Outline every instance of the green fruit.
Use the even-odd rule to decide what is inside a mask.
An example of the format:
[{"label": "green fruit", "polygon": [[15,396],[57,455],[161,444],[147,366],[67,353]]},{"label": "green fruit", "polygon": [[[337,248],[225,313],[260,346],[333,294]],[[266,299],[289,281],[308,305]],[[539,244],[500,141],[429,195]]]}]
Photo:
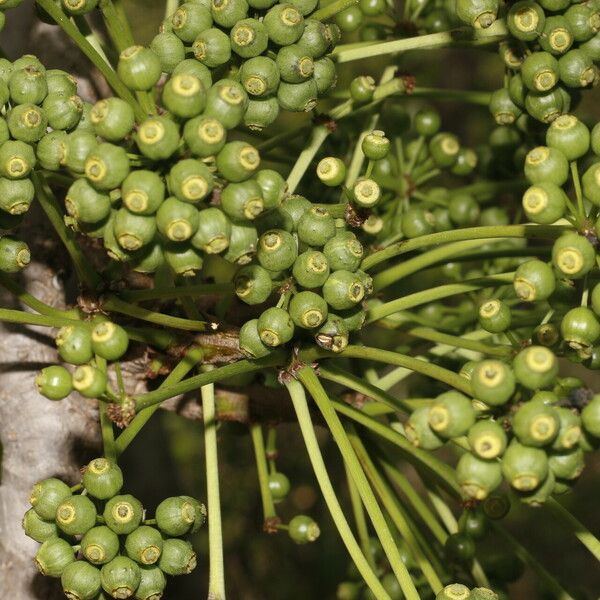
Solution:
[{"label": "green fruit", "polygon": [[165,160],[171,157],[180,145],[179,127],[175,122],[164,116],[155,116],[147,119],[141,123],[135,136],[136,142],[139,149],[144,156],[153,160]]},{"label": "green fruit", "polygon": [[303,214],[298,223],[297,227],[297,231],[300,241],[310,246],[320,247],[325,245],[327,241],[334,237],[336,230],[335,225],[335,221],[326,208],[314,206]]},{"label": "green fruit", "polygon": [[292,339],[294,332],[294,323],[290,315],[285,309],[277,307],[272,307],[265,310],[258,319],[257,328],[261,340],[266,346],[275,347],[287,343]]},{"label": "green fruit", "polygon": [[21,104],[10,110],[7,116],[7,124],[13,139],[32,144],[40,140],[45,133],[48,125],[48,119],[45,112],[40,108],[32,104]]},{"label": "green fruit", "polygon": [[435,221],[432,213],[425,210],[419,207],[413,207],[406,210],[402,216],[401,225],[402,231],[406,237],[410,239],[433,233]]},{"label": "green fruit", "polygon": [[208,254],[217,254],[222,252],[228,247],[232,228],[231,223],[227,216],[218,208],[210,208],[199,211],[199,225],[198,229],[191,240],[191,244],[196,248]]},{"label": "green fruit", "polygon": [[60,357],[66,362],[73,364],[79,365],[87,363],[92,359],[93,355],[91,337],[91,333],[88,327],[84,325],[69,325],[60,329],[55,339]]},{"label": "green fruit", "polygon": [[513,367],[515,376],[518,382],[525,387],[532,390],[548,387],[554,380],[558,372],[558,364],[557,359],[553,352],[549,349],[541,346],[530,346],[519,352],[513,361]]},{"label": "green fruit", "polygon": [[342,270],[355,271],[361,264],[364,253],[363,246],[352,232],[338,232],[335,236],[328,240],[323,249],[326,260],[332,270]]},{"label": "green fruit", "polygon": [[258,237],[256,228],[250,224],[244,223],[231,223],[231,229],[230,244],[224,257],[228,262],[236,264],[246,264],[250,262],[257,249]]},{"label": "green fruit", "polygon": [[95,147],[88,155],[85,161],[85,174],[87,178],[93,186],[100,190],[111,190],[120,186],[130,172],[130,165],[126,150],[122,147],[107,143],[103,143]]},{"label": "green fruit", "polygon": [[39,165],[44,169],[55,171],[59,170],[65,159],[67,135],[64,131],[53,131],[45,135],[38,143],[36,149],[36,155]]},{"label": "green fruit", "polygon": [[60,94],[69,97],[77,94],[77,81],[75,77],[65,71],[57,69],[46,70],[46,80],[49,94]]},{"label": "green fruit", "polygon": [[407,439],[415,446],[427,450],[433,450],[439,448],[444,444],[444,440],[431,428],[429,421],[430,415],[430,411],[429,407],[422,407],[413,411],[405,425],[405,431]]},{"label": "green fruit", "polygon": [[363,14],[359,7],[355,5],[351,5],[351,6],[340,12],[335,16],[335,21],[340,30],[348,34],[356,31],[363,23]]},{"label": "green fruit", "polygon": [[183,277],[193,277],[203,268],[203,257],[197,252],[195,248],[178,244],[167,244],[163,249],[164,258],[166,263],[175,275]]},{"label": "green fruit", "polygon": [[111,211],[111,201],[109,195],[96,190],[86,179],[76,179],[67,192],[65,199],[65,207],[68,214],[80,223],[97,223],[107,218]]},{"label": "green fruit", "polygon": [[597,69],[593,63],[592,59],[582,50],[578,49],[571,49],[559,59],[559,65],[560,79],[567,87],[576,88],[587,87],[595,81],[597,73]]},{"label": "green fruit", "polygon": [[[600,205],[600,163],[598,162],[592,164],[587,168],[582,177],[581,180],[584,196],[596,206]],[[598,229],[598,222],[596,222],[596,229]]]},{"label": "green fruit", "polygon": [[287,183],[280,173],[271,169],[260,169],[256,175],[255,178],[261,189],[264,203],[265,209],[275,208],[280,206],[287,191]]},{"label": "green fruit", "polygon": [[327,304],[323,298],[314,292],[308,291],[304,291],[298,293],[292,297],[289,307],[289,313],[295,325],[302,328],[309,329],[313,329],[322,325],[326,320],[328,312]]},{"label": "green fruit", "polygon": [[235,292],[240,299],[247,304],[251,305],[262,304],[268,299],[272,292],[273,285],[269,271],[258,265],[249,265],[243,267],[237,272],[234,280]]},{"label": "green fruit", "polygon": [[90,495],[101,500],[105,500],[113,497],[119,492],[123,484],[123,476],[120,467],[112,461],[106,458],[96,458],[89,463],[85,469],[82,482],[84,487]]},{"label": "green fruit", "polygon": [[362,301],[366,293],[365,286],[360,276],[347,270],[338,270],[331,273],[323,286],[323,296],[326,302],[335,310],[341,310],[353,308],[357,304]]},{"label": "green fruit", "polygon": [[474,557],[475,553],[475,543],[471,536],[461,531],[448,535],[444,547],[445,555],[450,562],[461,564],[462,563],[468,564]]},{"label": "green fruit", "polygon": [[477,29],[488,28],[496,19],[499,6],[497,0],[461,0],[456,2],[456,13],[457,17],[467,24]]},{"label": "green fruit", "polygon": [[[309,18],[305,20],[305,27],[301,37],[296,43],[300,46],[304,48],[307,53],[313,58],[318,58],[322,56],[328,51],[330,43],[326,26],[319,20]],[[293,3],[298,8],[297,4]]]},{"label": "green fruit", "polygon": [[185,2],[174,12],[171,18],[172,30],[183,42],[192,43],[200,33],[212,26],[212,18],[210,9],[206,6],[200,3],[194,2]]},{"label": "green fruit", "polygon": [[510,327],[512,318],[510,307],[505,302],[495,299],[483,301],[479,308],[478,317],[479,324],[482,328],[491,333],[499,333],[505,331]]},{"label": "green fruit", "polygon": [[489,528],[489,523],[487,517],[481,508],[477,507],[472,509],[464,509],[458,522],[459,530],[473,539],[478,540],[484,538]]},{"label": "green fruit", "polygon": [[513,282],[515,293],[520,300],[528,302],[534,302],[547,299],[551,296],[555,289],[556,285],[556,279],[550,266],[540,260],[534,259],[522,263],[516,270]]},{"label": "green fruit", "polygon": [[132,597],[135,593],[141,582],[141,574],[140,569],[134,561],[124,556],[118,556],[111,561],[103,566],[101,570],[101,584],[105,592],[113,598],[124,599]]},{"label": "green fruit", "polygon": [[591,401],[584,407],[581,413],[581,418],[583,426],[586,432],[597,438],[600,438],[600,395],[595,395]]},{"label": "green fruit", "polygon": [[64,144],[63,156],[60,164],[65,166],[72,172],[76,174],[83,174],[85,171],[86,160],[88,156],[98,145],[96,137],[93,133],[86,131],[76,130],[68,135]]},{"label": "green fruit", "polygon": [[561,188],[554,184],[546,182],[541,182],[528,188],[525,192],[522,199],[523,208],[528,218],[532,221],[539,224],[551,224],[563,217],[566,207],[567,196]]},{"label": "green fruit", "polygon": [[546,142],[548,146],[557,149],[566,157],[568,161],[574,161],[583,156],[588,152],[590,145],[590,133],[585,124],[572,115],[562,115],[553,121],[547,131],[546,136]]},{"label": "green fruit", "polygon": [[227,34],[217,28],[209,28],[200,33],[196,38],[193,44],[194,57],[208,67],[213,68],[223,65],[230,61],[231,57],[231,44]]},{"label": "green fruit", "polygon": [[143,600],[156,600],[161,598],[166,587],[166,578],[160,567],[144,567],[140,567],[141,580],[136,592],[136,598]]},{"label": "green fruit", "polygon": [[173,70],[172,74],[173,76],[184,73],[192,75],[199,79],[202,83],[204,90],[208,90],[212,85],[212,75],[209,68],[194,58],[186,59],[177,64]]},{"label": "green fruit", "polygon": [[553,408],[538,402],[531,401],[521,405],[512,418],[512,424],[513,432],[521,443],[527,446],[542,447],[552,443],[558,433],[560,424],[558,416]]},{"label": "green fruit", "polygon": [[158,58],[160,62],[162,71],[168,73],[172,73],[179,63],[185,60],[185,46],[181,40],[174,33],[165,31],[155,36],[150,43],[150,48]]},{"label": "green fruit", "polygon": [[206,198],[212,191],[214,184],[214,179],[212,173],[203,162],[193,159],[186,159],[178,162],[173,166],[168,177],[169,189],[172,194],[176,196],[179,200],[192,203],[196,203]]},{"label": "green fruit", "polygon": [[83,535],[96,524],[96,508],[92,501],[86,496],[80,495],[73,495],[66,499],[57,506],[55,520],[57,525],[62,531],[68,535]]},{"label": "green fruit", "polygon": [[92,600],[96,598],[101,589],[101,584],[100,571],[85,561],[75,561],[66,566],[61,576],[61,582],[63,590],[67,597],[72,600]]},{"label": "green fruit", "polygon": [[588,352],[600,335],[600,324],[593,311],[585,306],[581,306],[572,309],[565,314],[561,322],[561,333],[563,338],[573,349],[584,352]]},{"label": "green fruit", "polygon": [[538,146],[528,153],[525,160],[525,174],[527,178],[533,185],[542,182],[549,182],[561,186],[567,181],[569,172],[568,161],[561,151],[556,149],[545,146]]},{"label": "green fruit", "polygon": [[58,536],[58,530],[55,523],[41,519],[34,509],[29,509],[25,514],[23,518],[22,525],[25,535],[40,543]]},{"label": "green fruit", "polygon": [[125,542],[125,551],[128,557],[142,565],[150,565],[156,563],[161,555],[163,544],[163,539],[160,532],[155,528],[148,526],[140,526],[126,537]]},{"label": "green fruit", "polygon": [[8,273],[15,273],[20,271],[28,265],[31,259],[30,250],[26,243],[15,239],[9,236],[5,236],[0,239],[0,271]]},{"label": "green fruit", "polygon": [[184,140],[194,155],[203,158],[216,154],[222,149],[225,144],[226,138],[226,131],[223,125],[219,120],[201,115],[186,122],[183,133]]},{"label": "green fruit", "polygon": [[498,125],[509,125],[513,123],[521,116],[522,112],[521,108],[513,101],[508,88],[501,88],[492,94],[488,107],[491,114]]},{"label": "green fruit", "polygon": [[57,507],[66,499],[72,495],[70,488],[63,482],[55,478],[50,478],[41,481],[35,484],[30,494],[29,502],[38,516],[42,519],[48,521],[55,519]]},{"label": "green fruit", "polygon": [[44,69],[36,65],[29,65],[22,68],[17,68],[13,66],[13,70],[8,81],[8,87],[12,103],[16,105],[25,104],[41,104],[48,93],[48,88]]},{"label": "green fruit", "polygon": [[321,182],[330,187],[336,187],[342,184],[346,177],[346,167],[343,161],[336,157],[325,157],[318,163],[316,171],[317,176]]},{"label": "green fruit", "polygon": [[189,498],[182,496],[168,498],[162,501],[156,509],[156,518],[158,528],[165,534],[169,536],[181,536],[190,532],[199,516],[197,513],[201,508]]},{"label": "green fruit", "polygon": [[320,535],[320,529],[317,523],[311,518],[305,515],[297,515],[291,519],[288,525],[288,535],[296,544],[304,544],[316,541]]},{"label": "green fruit", "polygon": [[91,563],[96,565],[100,565],[108,563],[116,557],[119,551],[119,538],[115,532],[103,525],[88,530],[81,540],[81,552],[84,558]]},{"label": "green fruit", "polygon": [[260,157],[258,151],[252,146],[244,142],[238,141],[226,143],[216,158],[216,164],[219,172],[228,182],[241,182],[251,177],[257,170],[260,164]]},{"label": "green fruit", "polygon": [[546,18],[543,29],[539,38],[539,42],[543,50],[554,55],[560,55],[566,52],[571,48],[574,39],[572,30],[568,22],[563,15],[555,15]]},{"label": "green fruit", "polygon": [[429,424],[432,430],[441,437],[447,439],[459,437],[465,434],[471,428],[475,421],[475,411],[473,408],[471,400],[459,392],[453,391],[439,395],[429,409]]},{"label": "green fruit", "polygon": [[28,176],[36,164],[36,158],[32,147],[22,141],[14,140],[10,140],[3,143],[0,147],[0,175],[9,179],[22,179]]},{"label": "green fruit", "polygon": [[[526,95],[525,100],[525,107],[528,114],[537,120],[546,123],[550,123],[567,110],[565,104],[565,99],[559,86],[550,91],[545,93],[537,93],[531,92]],[[543,183],[543,177],[538,177],[536,183]]]},{"label": "green fruit", "polygon": [[107,376],[105,372],[91,365],[81,365],[73,371],[72,382],[73,388],[83,396],[87,398],[98,398],[105,393],[107,385]]},{"label": "green fruit", "polygon": [[480,458],[487,460],[491,460],[503,454],[507,444],[507,436],[503,428],[498,422],[486,419],[477,422],[468,430],[468,441],[472,451],[476,455]]},{"label": "green fruit", "polygon": [[456,161],[460,149],[460,145],[457,137],[451,133],[441,132],[431,138],[428,147],[432,158],[437,166],[441,168],[448,168],[453,166]]},{"label": "green fruit", "polygon": [[461,584],[457,583],[453,583],[444,587],[436,596],[436,600],[471,600],[471,594],[468,588]]},{"label": "green fruit", "polygon": [[35,562],[38,569],[43,575],[55,578],[59,578],[69,564],[74,563],[76,559],[74,551],[71,546],[65,539],[54,537],[43,542],[35,556]]},{"label": "green fruit", "polygon": [[258,242],[258,249],[257,256],[260,263],[264,268],[275,272],[284,270],[290,268],[296,260],[297,256],[297,244],[293,236],[288,232],[281,230],[269,230],[261,236]]},{"label": "green fruit", "polygon": [[548,460],[544,451],[540,449],[521,445],[520,443],[512,440],[503,456],[502,463],[502,472],[504,477],[512,487],[519,491],[524,492],[532,491],[542,484],[548,473]]},{"label": "green fruit", "polygon": [[290,482],[286,475],[280,472],[273,472],[269,474],[268,483],[269,490],[274,501],[278,502],[284,499],[288,494],[290,490]]},{"label": "green fruit", "polygon": [[497,406],[502,405],[509,401],[515,390],[515,374],[508,364],[495,359],[489,359],[478,362],[472,373],[471,380],[471,384],[473,392],[476,398],[491,406]]},{"label": "green fruit", "polygon": [[344,320],[338,316],[330,314],[323,326],[319,329],[315,335],[315,340],[319,346],[325,349],[336,353],[341,352],[347,347],[349,339],[349,330]]},{"label": "green fruit", "polygon": [[255,180],[248,180],[238,183],[232,183],[225,187],[221,194],[221,209],[233,220],[243,221],[244,220],[253,220],[263,212],[264,206],[260,187]]},{"label": "green fruit", "polygon": [[303,33],[305,25],[303,17],[301,13],[293,4],[285,3],[277,4],[268,11],[264,18],[264,24],[266,28],[269,40],[280,46],[286,46],[294,43],[299,40]]},{"label": "green fruit", "polygon": [[246,59],[256,57],[261,54],[266,50],[268,43],[268,37],[267,30],[263,22],[253,18],[245,18],[247,19],[238,20],[231,30],[230,35],[231,49],[239,56]]},{"label": "green fruit", "polygon": [[295,112],[309,112],[315,107],[319,91],[316,81],[312,78],[307,80],[302,83],[293,83],[281,82],[278,88],[277,95],[278,102],[283,109]]},{"label": "green fruit", "polygon": [[552,250],[552,261],[557,270],[565,276],[572,279],[579,279],[588,273],[595,265],[595,251],[592,245],[585,237],[573,232],[568,232],[557,239],[554,244]]},{"label": "green fruit", "polygon": [[549,52],[534,52],[526,57],[521,67],[521,74],[523,82],[528,89],[534,92],[547,92],[556,86],[559,79],[559,65],[557,60]]},{"label": "green fruit", "polygon": [[185,73],[181,73],[173,76],[168,80],[163,89],[162,98],[163,105],[172,114],[178,117],[188,119],[199,114],[204,110],[206,103],[206,97],[202,83],[198,78],[193,75]]},{"label": "green fruit", "polygon": [[265,56],[258,56],[244,61],[240,69],[240,80],[246,92],[254,97],[264,97],[275,92],[279,86],[280,80],[280,73],[277,65],[274,60]]},{"label": "green fruit", "polygon": [[293,275],[300,286],[310,289],[321,287],[329,277],[330,271],[330,266],[325,254],[315,250],[309,250],[299,255],[293,265]]},{"label": "green fruit", "polygon": [[121,195],[125,206],[132,213],[143,215],[150,215],[156,212],[163,201],[165,196],[165,185],[162,178],[155,172],[147,170],[135,170],[130,173],[123,182],[121,189]]},{"label": "green fruit", "polygon": [[471,498],[477,500],[483,500],[500,485],[502,478],[502,472],[500,463],[494,460],[489,461],[478,458],[472,454],[467,452],[460,459],[456,467],[456,474],[458,482],[462,492],[467,498]]},{"label": "green fruit", "polygon": [[244,19],[247,15],[249,7],[246,0],[212,0],[210,7],[212,16],[215,22],[222,27],[229,29],[233,27],[238,21]]},{"label": "green fruit", "polygon": [[187,202],[180,201],[174,197],[170,197],[165,200],[158,209],[156,216],[156,225],[159,232],[166,238],[174,242],[183,242],[191,238],[195,233],[199,226],[199,213],[197,209]]},{"label": "green fruit", "polygon": [[482,505],[485,513],[490,519],[497,520],[501,519],[507,515],[510,510],[510,501],[506,495],[502,494],[498,494],[496,495],[491,495],[485,499]]},{"label": "green fruit", "polygon": [[[248,96],[242,84],[236,81],[229,79],[221,79],[210,88],[207,93],[207,105],[203,115],[214,118],[219,120],[226,129],[232,129],[238,126],[242,121],[243,117],[248,105]],[[229,147],[227,161],[231,162],[234,158],[238,162],[237,154],[241,149],[252,146],[242,142],[232,142],[225,147]],[[233,181],[236,179],[229,179]]]},{"label": "green fruit", "polygon": [[139,500],[130,495],[119,495],[113,497],[106,503],[103,514],[105,520],[105,524],[112,530],[119,535],[129,534],[139,526],[141,522],[143,514],[143,507]]},{"label": "green fruit", "polygon": [[261,358],[267,356],[272,350],[262,342],[258,329],[258,319],[253,319],[246,322],[241,328],[239,334],[239,341],[240,349],[243,353],[251,358]]},{"label": "green fruit", "polygon": [[161,570],[168,575],[176,576],[190,573],[196,568],[197,562],[197,557],[190,543],[179,539],[165,539],[163,545],[163,550],[158,565]]},{"label": "green fruit", "polygon": [[553,409],[559,420],[559,429],[558,434],[552,444],[552,449],[558,451],[565,451],[570,450],[578,444],[581,438],[581,419],[578,414],[569,408],[561,407],[557,407]]},{"label": "green fruit", "polygon": [[543,9],[536,3],[530,0],[520,0],[511,6],[507,16],[507,25],[510,32],[515,38],[525,41],[532,41],[536,39],[544,26],[545,15]]},{"label": "green fruit", "polygon": [[585,465],[584,460],[584,451],[580,448],[576,448],[568,452],[551,454],[548,459],[549,468],[556,478],[569,481],[577,479],[583,471]]},{"label": "green fruit", "polygon": [[353,101],[357,103],[366,103],[371,102],[372,99],[377,86],[375,81],[371,76],[362,75],[353,79],[350,84],[350,94]]},{"label": "green fruit", "polygon": [[120,53],[117,69],[117,74],[126,86],[133,90],[140,91],[149,90],[155,86],[161,76],[162,68],[160,59],[151,49],[140,46],[131,46]]}]

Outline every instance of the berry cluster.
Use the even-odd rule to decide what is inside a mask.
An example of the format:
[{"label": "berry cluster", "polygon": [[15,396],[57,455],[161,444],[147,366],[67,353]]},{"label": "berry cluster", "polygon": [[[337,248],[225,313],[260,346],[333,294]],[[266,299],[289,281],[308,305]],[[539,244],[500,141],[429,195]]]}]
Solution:
[{"label": "berry cluster", "polygon": [[55,340],[61,360],[77,367],[72,373],[63,366],[53,365],[43,368],[36,378],[36,384],[40,393],[47,398],[53,400],[62,400],[74,390],[87,398],[106,398],[107,392],[112,399],[108,388],[107,371],[105,361],[117,361],[127,350],[130,341],[127,332],[119,325],[98,316],[91,322],[64,326],[58,332]]},{"label": "berry cluster", "polygon": [[446,586],[436,595],[436,600],[498,600],[499,595],[490,589],[482,587],[477,587],[470,589],[465,585],[458,583],[454,583]]},{"label": "berry cluster", "polygon": [[[19,225],[34,199],[35,189],[32,179],[34,166],[38,165],[45,168],[48,155],[59,141],[65,138],[68,131],[78,127],[84,114],[85,104],[77,94],[77,86],[73,77],[62,70],[47,70],[35,56],[26,55],[11,63],[8,59],[0,58],[0,105],[2,112],[0,119],[0,229],[11,229]],[[28,245],[8,235],[0,239],[0,271],[16,272],[27,266],[30,260]]]},{"label": "berry cluster", "polygon": [[[594,62],[600,61],[600,7],[597,2],[572,3],[564,0],[543,0],[538,3],[531,0],[520,0],[509,6],[506,16],[506,23],[512,39],[502,44],[500,52],[506,66],[512,72],[508,85],[494,92],[490,105],[490,110],[499,124],[511,124],[518,121],[523,113],[542,123],[550,123],[560,115],[568,113],[573,110],[579,99],[578,91],[595,83],[598,78],[598,70]],[[465,22],[477,28],[489,27],[495,19],[499,8],[499,0],[487,0],[481,3],[470,0],[457,0],[457,14]]]},{"label": "berry cluster", "polygon": [[[107,458],[98,458],[91,461],[84,470],[82,485],[71,488],[59,479],[53,478],[41,481],[34,486],[30,498],[31,508],[24,516],[23,527],[27,535],[41,544],[34,560],[43,575],[60,578],[65,595],[72,600],[94,600],[105,598],[151,600],[162,597],[167,582],[165,577],[189,574],[196,566],[196,555],[190,543],[181,537],[199,530],[206,518],[206,509],[199,501],[187,496],[170,497],[161,502],[156,510],[155,519],[147,520],[141,502],[130,494],[119,494],[124,483],[121,468]],[[74,493],[82,488],[82,493]]]}]

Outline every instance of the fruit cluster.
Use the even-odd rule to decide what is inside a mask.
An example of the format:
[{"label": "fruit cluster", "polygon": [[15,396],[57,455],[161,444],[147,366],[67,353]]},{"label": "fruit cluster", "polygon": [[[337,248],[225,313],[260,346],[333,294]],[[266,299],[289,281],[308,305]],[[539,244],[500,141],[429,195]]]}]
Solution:
[{"label": "fruit cluster", "polygon": [[[538,3],[531,0],[520,0],[509,6],[506,16],[506,23],[512,38],[501,46],[501,55],[506,66],[512,72],[508,85],[495,92],[490,103],[490,110],[499,124],[510,124],[518,121],[524,113],[541,122],[550,123],[560,115],[572,112],[579,98],[578,91],[595,83],[598,78],[598,70],[594,63],[600,60],[600,7],[596,2],[574,3],[563,0],[543,0]],[[491,26],[497,15],[500,4],[497,0],[478,2],[471,0],[457,0],[457,16],[477,29]]]},{"label": "fruit cluster", "polygon": [[23,527],[27,535],[41,544],[35,558],[36,564],[43,575],[60,579],[66,596],[72,600],[95,600],[106,598],[151,600],[162,597],[167,582],[165,577],[189,574],[196,566],[196,555],[190,543],[181,537],[199,531],[206,518],[206,509],[199,501],[187,496],[170,497],[161,502],[156,510],[155,519],[146,519],[144,509],[140,501],[132,495],[120,493],[123,485],[123,476],[120,468],[113,462],[105,458],[98,458],[91,461],[85,468],[81,485],[71,488],[59,479],[53,478],[41,481],[34,486],[30,498],[31,508],[24,516]]},{"label": "fruit cluster", "polygon": [[[85,104],[77,94],[75,79],[62,70],[47,70],[36,57],[26,54],[12,63],[4,58],[0,59],[0,107],[2,111],[0,118],[0,229],[11,229],[18,225],[34,200],[35,188],[32,179],[34,166],[38,165],[45,169],[47,155],[58,142],[66,137],[67,131],[75,129],[80,123],[84,114]],[[28,245],[7,235],[0,240],[0,271],[15,272],[27,266],[30,260]]]},{"label": "fruit cluster", "polygon": [[119,325],[98,316],[93,321],[61,327],[56,336],[56,343],[59,355],[63,361],[76,366],[72,374],[65,366],[53,365],[43,368],[37,376],[35,381],[39,392],[50,400],[62,400],[75,390],[85,397],[115,399],[108,386],[106,361],[117,361],[127,350],[130,341],[127,332]]}]

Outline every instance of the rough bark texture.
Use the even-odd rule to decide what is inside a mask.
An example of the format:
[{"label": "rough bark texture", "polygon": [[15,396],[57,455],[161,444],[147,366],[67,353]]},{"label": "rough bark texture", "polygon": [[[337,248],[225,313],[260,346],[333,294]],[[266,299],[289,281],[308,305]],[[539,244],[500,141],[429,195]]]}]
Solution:
[{"label": "rough bark texture", "polygon": [[[97,409],[93,403],[74,396],[62,402],[52,402],[41,397],[35,390],[34,377],[39,368],[57,360],[56,351],[49,330],[41,328],[16,326],[0,326],[0,439],[2,446],[0,497],[0,597],[24,600],[64,598],[58,582],[38,575],[33,560],[38,544],[27,538],[21,528],[21,519],[28,506],[29,489],[38,480],[55,475],[69,482],[78,481],[78,467],[98,447]],[[58,29],[34,21],[32,4],[24,4],[19,9],[9,12],[6,30],[0,37],[5,50],[11,59],[28,52],[37,54],[48,66],[90,73],[87,65],[76,65],[78,53],[70,48],[68,42],[58,34]],[[21,230],[27,232],[26,238],[31,247],[34,261],[23,273],[21,283],[36,297],[53,306],[64,304],[63,280],[56,276],[59,270],[64,277],[67,263],[56,240],[49,239],[48,224],[41,215],[31,214]],[[78,92],[86,99],[93,99],[99,86],[82,78]],[[0,307],[19,308],[12,297],[0,289]]]}]

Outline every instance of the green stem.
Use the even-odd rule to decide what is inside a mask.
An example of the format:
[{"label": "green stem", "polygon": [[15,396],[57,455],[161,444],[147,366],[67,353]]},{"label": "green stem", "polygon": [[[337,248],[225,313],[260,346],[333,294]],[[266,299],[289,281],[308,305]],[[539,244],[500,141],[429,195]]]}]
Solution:
[{"label": "green stem", "polygon": [[[129,425],[118,437],[115,444],[117,455],[121,454],[133,441],[144,426],[156,411],[160,408],[160,404],[155,404],[137,414]],[[204,358],[204,351],[200,348],[196,347],[192,347],[164,380],[158,390],[168,388],[178,382]]]},{"label": "green stem", "polygon": [[[207,322],[177,317],[149,310],[124,301],[114,296],[107,296],[103,302],[103,308],[108,311],[115,312],[166,327],[190,331],[204,332],[212,329],[211,324]],[[183,295],[181,290],[179,290],[180,295]]]},{"label": "green stem", "polygon": [[394,524],[411,549],[420,568],[434,593],[440,592],[443,585],[431,564],[424,555],[407,521],[405,513],[398,501],[376,468],[362,442],[353,427],[349,428],[348,437],[367,476]]},{"label": "green stem", "polygon": [[483,106],[488,106],[492,94],[490,92],[470,90],[456,90],[444,88],[436,88],[420,87],[416,86],[412,91],[411,96],[430,98],[434,98],[437,100],[456,100],[461,102]]},{"label": "green stem", "polygon": [[346,477],[352,509],[358,537],[363,554],[367,559],[371,568],[375,570],[376,566],[371,548],[367,523],[363,504],[359,493],[345,462],[344,464]]},{"label": "green stem", "polygon": [[153,300],[164,300],[179,299],[184,295],[187,297],[193,297],[209,295],[223,295],[231,293],[234,287],[232,283],[213,283],[211,284],[197,284],[186,286],[184,289],[171,286],[167,288],[163,287],[155,287],[150,289],[136,290],[126,290],[119,292],[119,296],[123,299],[129,302],[139,302]]},{"label": "green stem", "polygon": [[304,389],[298,382],[293,380],[286,384],[296,413],[301,431],[313,469],[325,501],[338,531],[352,559],[365,582],[378,600],[391,600],[376,576],[360,548],[350,528],[328,474],[315,433]]},{"label": "green stem", "polygon": [[109,35],[116,49],[120,53],[127,48],[133,46],[135,42],[127,20],[123,20],[123,14],[117,10],[115,4],[110,0],[100,0],[99,7],[102,14],[105,25]]},{"label": "green stem", "polygon": [[165,6],[165,11],[164,15],[165,19],[166,19],[173,15],[174,12],[178,9],[179,5],[179,0],[167,0]]},{"label": "green stem", "polygon": [[92,290],[96,288],[100,282],[100,278],[95,269],[93,269],[82,252],[76,240],[73,232],[67,228],[64,222],[62,212],[54,195],[49,187],[41,175],[34,171],[32,176],[37,198],[45,213],[68,252],[76,270],[79,280],[87,287]]},{"label": "green stem", "polygon": [[[102,438],[103,442],[104,456],[114,461],[117,457],[115,442],[113,423],[107,415],[108,405],[106,402],[99,402],[99,414]],[[103,373],[107,374],[107,361],[96,354],[95,361],[97,366]]]},{"label": "green stem", "polygon": [[546,505],[551,511],[557,520],[574,534],[577,538],[600,563],[600,540],[589,531],[576,517],[571,514],[569,510],[553,498],[551,498],[547,501]]},{"label": "green stem", "polygon": [[434,33],[407,38],[375,43],[367,43],[359,47],[347,49],[334,49],[332,54],[337,63],[342,63],[398,53],[410,50],[440,48],[459,42],[473,42],[478,44],[495,43],[505,38],[507,33],[504,21],[500,18],[489,29],[475,30],[471,28],[462,28],[444,32]]},{"label": "green stem", "polygon": [[253,423],[249,426],[254,449],[255,456],[264,517],[265,523],[269,520],[276,518],[277,516],[273,499],[269,487],[269,480],[268,469],[262,427],[260,423]]},{"label": "green stem", "polygon": [[333,17],[337,14],[356,4],[358,4],[358,0],[335,0],[335,1],[324,7],[314,12],[311,16],[311,18],[323,21],[327,20]]},{"label": "green stem", "polygon": [[578,212],[581,223],[586,217],[580,180],[577,161],[572,161],[570,164],[570,170],[576,196]]},{"label": "green stem", "polygon": [[465,393],[471,396],[471,387],[469,382],[459,375],[447,369],[407,355],[372,347],[349,345],[341,355],[351,358],[359,358],[363,360],[372,360],[392,365],[401,366],[426,376],[433,378]]},{"label": "green stem", "polygon": [[209,577],[208,600],[225,600],[226,596],[225,589],[225,584],[222,529],[219,482],[216,409],[214,390],[214,384],[210,383],[201,388],[202,407],[203,411],[206,464],[206,477],[208,520],[209,552]]},{"label": "green stem", "polygon": [[21,324],[42,326],[54,328],[60,327],[66,325],[72,325],[80,321],[64,317],[41,315],[13,309],[8,309],[0,308],[0,322],[15,323]]},{"label": "green stem", "polygon": [[454,347],[466,349],[492,356],[503,358],[507,358],[511,356],[513,349],[509,346],[501,344],[496,345],[492,345],[477,341],[467,339],[462,336],[456,336],[442,333],[433,328],[421,327],[416,327],[407,331],[409,335],[441,344],[446,344]]},{"label": "green stem", "polygon": [[312,162],[324,141],[330,135],[331,130],[324,126],[316,126],[313,130],[310,142],[302,151],[299,155],[287,179],[287,184],[289,193],[293,193]]},{"label": "green stem", "polygon": [[428,246],[466,240],[502,238],[555,239],[568,230],[573,230],[571,226],[557,225],[509,225],[505,226],[487,226],[458,229],[426,235],[408,240],[402,240],[391,245],[368,256],[363,260],[361,268],[366,271],[381,263],[386,262],[391,258]]},{"label": "green stem", "polygon": [[35,0],[54,20],[73,41],[94,65],[103,75],[107,82],[117,95],[130,104],[134,110],[138,119],[143,120],[146,115],[131,92],[124,84],[113,70],[98,53],[79,30],[63,12],[54,0]]},{"label": "green stem", "polygon": [[309,392],[317,405],[341,453],[350,473],[356,484],[363,502],[394,573],[407,600],[420,600],[419,594],[415,587],[410,574],[403,562],[390,531],[365,474],[335,410],[332,403],[313,370],[308,367],[304,367],[297,372],[297,377]]},{"label": "green stem", "polygon": [[388,302],[370,307],[368,314],[368,322],[373,322],[403,310],[448,297],[475,291],[485,288],[506,285],[511,283],[514,277],[514,273],[506,273],[502,274],[470,280],[466,283],[447,284],[411,294]]}]

